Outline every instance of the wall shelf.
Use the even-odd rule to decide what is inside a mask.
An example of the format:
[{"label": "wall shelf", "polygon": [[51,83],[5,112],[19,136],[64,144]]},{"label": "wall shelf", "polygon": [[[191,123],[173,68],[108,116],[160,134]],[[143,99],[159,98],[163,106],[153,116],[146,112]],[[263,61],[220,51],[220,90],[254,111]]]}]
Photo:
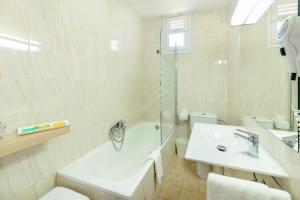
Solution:
[{"label": "wall shelf", "polygon": [[59,128],[40,132],[21,136],[17,136],[16,133],[12,134],[5,135],[1,140],[0,138],[0,158],[3,158],[10,155],[18,152],[32,147],[49,141],[50,140],[55,138],[69,133],[70,131],[70,126],[66,126],[66,127]]}]

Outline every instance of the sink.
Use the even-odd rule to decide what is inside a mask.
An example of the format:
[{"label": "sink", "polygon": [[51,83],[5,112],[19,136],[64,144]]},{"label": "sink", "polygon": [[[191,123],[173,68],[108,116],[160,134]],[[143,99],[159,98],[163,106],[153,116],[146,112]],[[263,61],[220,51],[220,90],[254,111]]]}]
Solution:
[{"label": "sink", "polygon": [[[255,157],[251,156],[248,152],[248,141],[242,138],[234,136],[235,129],[239,129],[246,130],[242,127],[207,124],[196,123],[194,126],[188,146],[185,158],[189,160],[222,167],[261,174],[277,177],[284,178],[288,178],[288,174],[286,172],[272,157],[260,144],[259,149],[259,156]],[[226,151],[221,151],[216,147],[221,146],[226,147]]]}]

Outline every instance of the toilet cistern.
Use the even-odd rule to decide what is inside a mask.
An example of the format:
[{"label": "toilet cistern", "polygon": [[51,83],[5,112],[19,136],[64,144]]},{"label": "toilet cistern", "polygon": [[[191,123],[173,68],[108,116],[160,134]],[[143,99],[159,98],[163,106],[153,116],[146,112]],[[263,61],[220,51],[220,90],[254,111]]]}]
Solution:
[{"label": "toilet cistern", "polygon": [[[240,129],[236,129],[237,132],[240,132],[240,133],[234,133],[235,136],[243,138],[249,141],[249,144],[248,144],[249,145],[249,148],[248,149],[249,149],[249,154],[255,157],[258,157],[258,154],[259,154],[259,136],[258,135],[250,132],[248,132]],[[242,135],[242,134],[246,134],[247,136]],[[240,133],[242,133],[241,135]]]}]

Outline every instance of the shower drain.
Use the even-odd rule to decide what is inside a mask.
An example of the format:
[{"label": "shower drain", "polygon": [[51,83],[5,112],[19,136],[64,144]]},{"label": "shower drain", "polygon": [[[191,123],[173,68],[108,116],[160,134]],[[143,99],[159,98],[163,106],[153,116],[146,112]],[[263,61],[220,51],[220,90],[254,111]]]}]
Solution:
[{"label": "shower drain", "polygon": [[217,148],[218,150],[222,152],[226,152],[227,151],[227,147],[222,145],[218,145]]}]

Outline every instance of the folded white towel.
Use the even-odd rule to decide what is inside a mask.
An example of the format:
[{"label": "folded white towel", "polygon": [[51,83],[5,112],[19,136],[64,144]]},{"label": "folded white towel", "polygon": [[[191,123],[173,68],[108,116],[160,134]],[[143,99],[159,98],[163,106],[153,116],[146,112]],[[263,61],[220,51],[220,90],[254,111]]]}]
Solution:
[{"label": "folded white towel", "polygon": [[207,200],[270,200],[270,194],[268,186],[267,186],[263,184],[229,177],[227,177],[211,173],[208,177],[208,183]]},{"label": "folded white towel", "polygon": [[151,152],[150,157],[149,155],[149,159],[153,160],[154,161],[155,171],[156,179],[159,184],[161,184],[162,179],[163,175],[162,156],[161,158],[161,154],[160,149],[161,148],[157,149]]},{"label": "folded white towel", "polygon": [[292,199],[289,193],[285,191],[274,189],[270,188],[270,200],[292,200]]}]

